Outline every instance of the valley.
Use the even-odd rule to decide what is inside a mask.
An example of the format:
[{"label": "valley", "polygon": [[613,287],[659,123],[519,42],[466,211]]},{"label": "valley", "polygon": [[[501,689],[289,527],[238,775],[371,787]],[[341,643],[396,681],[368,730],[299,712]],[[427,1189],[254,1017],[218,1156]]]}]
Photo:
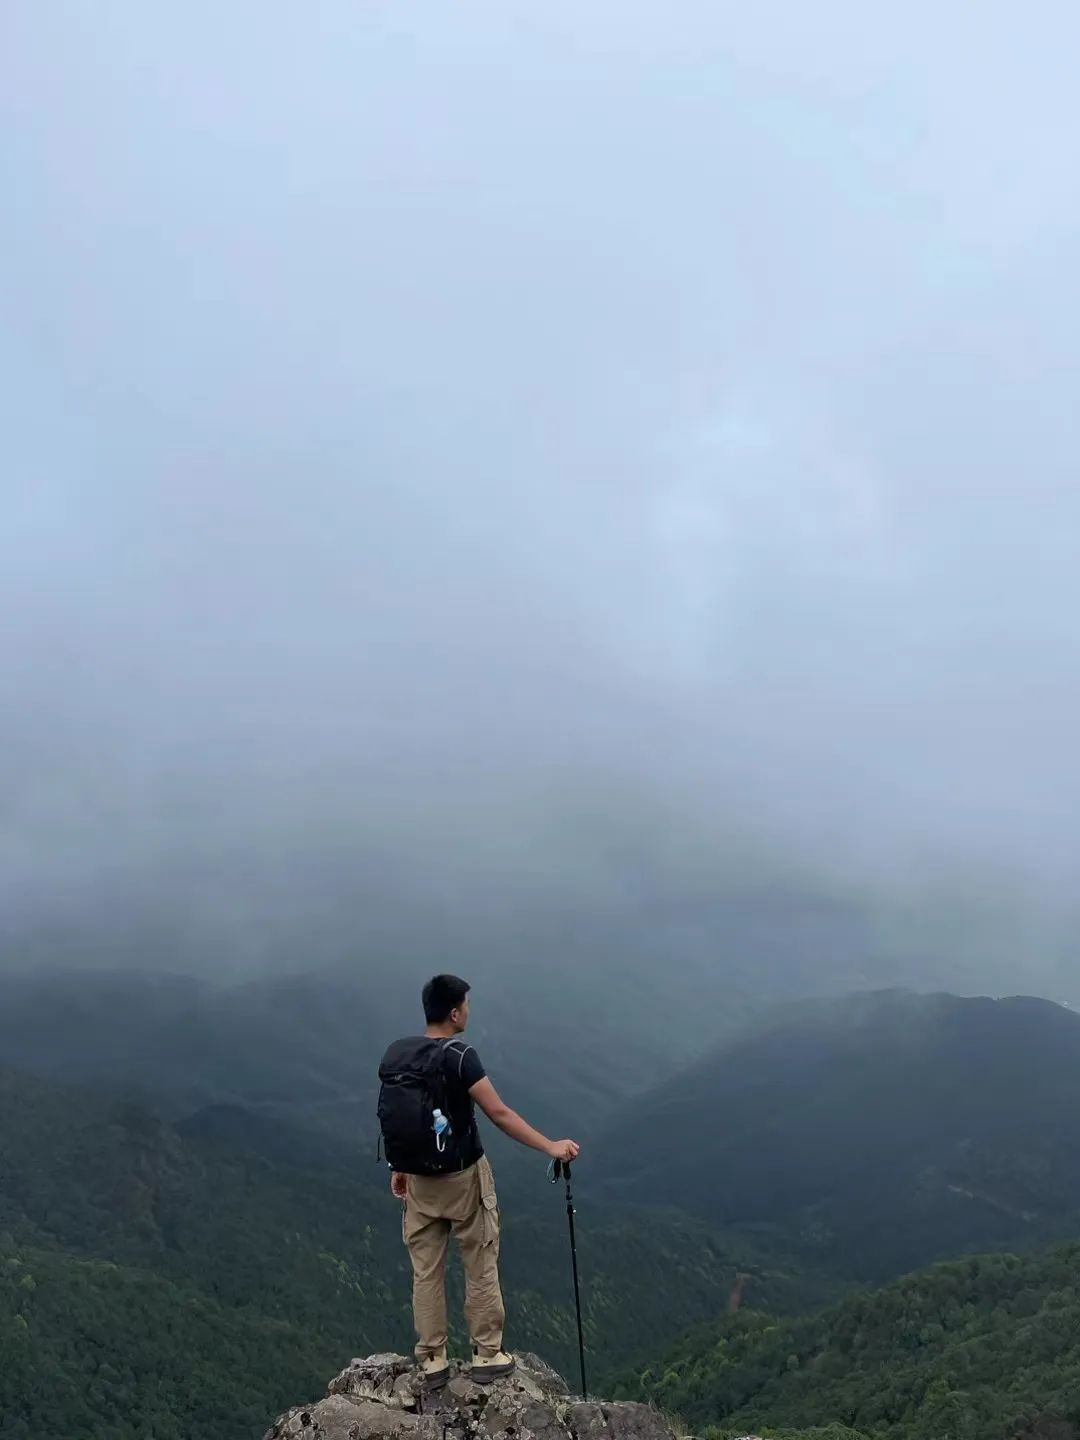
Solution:
[{"label": "valley", "polygon": [[[182,1435],[193,1414],[237,1415],[235,1372],[244,1367],[258,1416],[286,1406],[352,1353],[410,1347],[409,1280],[395,1207],[371,1152],[372,1053],[387,1019],[356,1008],[355,995],[317,986],[211,1014],[193,981],[134,986],[122,1025],[107,1007],[113,976],[95,997],[84,975],[71,994],[15,1033],[15,1006],[6,1011],[8,1048],[37,1065],[0,1071],[0,1243],[4,1249],[2,1411],[30,1427],[60,1407],[93,1440],[153,1414],[154,1394],[168,1394],[154,1433]],[[1026,1252],[1080,1235],[1080,1147],[1070,1123],[1080,1091],[1080,1017],[1045,1002],[883,992],[758,1008],[701,1057],[668,1076],[644,1050],[590,1091],[605,1059],[594,1044],[550,1062],[491,1043],[505,1091],[530,1095],[544,1118],[565,1114],[577,1090],[593,1097],[578,1115],[589,1149],[576,1177],[587,1342],[596,1381],[643,1387],[700,1423],[744,1413],[775,1332],[801,1336],[854,1286],[878,1285],[937,1260],[983,1251]],[[576,1345],[561,1194],[547,1186],[542,1159],[489,1135],[505,1217],[504,1274],[513,1341],[573,1373]],[[696,1345],[737,1348],[736,1389],[707,1385]],[[165,1365],[175,1337],[199,1364],[157,1393],[147,1376]],[[763,1412],[780,1424],[799,1407],[794,1381],[784,1393],[761,1389]],[[854,1424],[857,1406],[828,1417]]]}]

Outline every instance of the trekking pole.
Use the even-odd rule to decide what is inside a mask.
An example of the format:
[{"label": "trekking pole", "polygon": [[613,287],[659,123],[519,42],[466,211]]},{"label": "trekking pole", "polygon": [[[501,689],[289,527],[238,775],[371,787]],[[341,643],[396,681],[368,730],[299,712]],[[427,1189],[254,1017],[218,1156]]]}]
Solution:
[{"label": "trekking pole", "polygon": [[557,1183],[561,1175],[565,1175],[567,1208],[571,1250],[574,1290],[578,1336],[582,1392],[582,1399],[587,1401],[587,1388],[585,1354],[575,1227],[575,1212],[571,1187],[571,1163],[555,1159],[554,1164],[552,1183]]}]

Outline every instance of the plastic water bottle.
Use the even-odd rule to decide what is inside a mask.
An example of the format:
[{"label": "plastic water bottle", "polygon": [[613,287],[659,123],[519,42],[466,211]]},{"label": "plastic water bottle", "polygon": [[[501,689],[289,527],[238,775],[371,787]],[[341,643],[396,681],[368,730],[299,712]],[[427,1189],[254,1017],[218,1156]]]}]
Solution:
[{"label": "plastic water bottle", "polygon": [[445,1149],[446,1138],[452,1133],[450,1122],[440,1109],[433,1109],[433,1129],[434,1129],[437,1151],[441,1154]]}]

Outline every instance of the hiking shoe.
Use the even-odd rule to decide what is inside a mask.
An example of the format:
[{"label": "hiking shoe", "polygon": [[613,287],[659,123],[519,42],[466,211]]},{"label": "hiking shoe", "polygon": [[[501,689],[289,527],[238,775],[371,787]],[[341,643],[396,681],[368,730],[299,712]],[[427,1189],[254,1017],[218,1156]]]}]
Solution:
[{"label": "hiking shoe", "polygon": [[512,1374],[516,1367],[516,1361],[513,1356],[502,1351],[493,1354],[483,1355],[475,1352],[469,1376],[475,1383],[486,1384]]},{"label": "hiking shoe", "polygon": [[447,1354],[443,1351],[435,1355],[425,1357],[420,1361],[419,1370],[426,1391],[432,1391],[440,1389],[446,1384],[450,1372]]}]

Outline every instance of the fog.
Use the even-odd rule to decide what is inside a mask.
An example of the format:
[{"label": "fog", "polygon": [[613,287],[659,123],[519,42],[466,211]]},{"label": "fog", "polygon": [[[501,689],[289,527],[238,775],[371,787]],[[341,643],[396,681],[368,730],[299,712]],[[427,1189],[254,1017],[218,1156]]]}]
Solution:
[{"label": "fog", "polygon": [[0,170],[8,203],[0,291],[4,466],[0,569],[0,914],[9,962],[39,927],[114,919],[148,927],[147,963],[264,964],[287,916],[314,960],[390,930],[494,922],[521,947],[581,915],[623,914],[666,959],[678,960],[681,928],[708,950],[708,897],[739,887],[886,893],[903,909],[931,893],[988,896],[1037,927],[1067,903],[1080,856],[1076,769],[1080,507],[1075,390],[1080,353],[1074,6],[1051,2],[1034,21],[1002,3],[968,16],[918,2],[886,15],[852,4],[416,4],[43,6],[12,0],[0,18]]}]

